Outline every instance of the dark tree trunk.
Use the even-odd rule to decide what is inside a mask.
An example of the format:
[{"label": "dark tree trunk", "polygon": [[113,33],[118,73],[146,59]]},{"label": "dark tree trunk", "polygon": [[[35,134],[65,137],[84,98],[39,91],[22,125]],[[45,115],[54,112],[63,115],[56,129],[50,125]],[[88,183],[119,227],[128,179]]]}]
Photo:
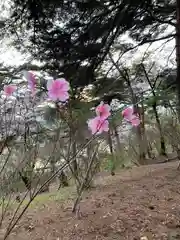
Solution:
[{"label": "dark tree trunk", "polygon": [[111,170],[111,175],[114,176],[115,174],[115,161],[114,156],[113,145],[111,135],[111,133],[109,129],[108,136],[108,143],[111,155],[112,159],[111,158],[112,163]]},{"label": "dark tree trunk", "polygon": [[[180,123],[180,0],[176,0],[176,54],[177,70],[176,80],[177,92],[178,101],[177,108],[177,112],[179,121]],[[177,153],[179,159],[180,158],[179,149],[177,149]],[[179,164],[178,170],[180,170],[180,166]]]},{"label": "dark tree trunk", "polygon": [[[137,131],[138,142],[139,146],[139,164],[143,165],[144,163],[145,165],[146,152],[144,146],[144,138],[142,130],[142,121],[139,126],[136,127]],[[135,110],[136,108],[135,112],[140,116],[139,112],[138,108],[139,109],[138,105],[136,105]]]},{"label": "dark tree trunk", "polygon": [[158,130],[159,130],[160,138],[160,144],[161,146],[160,155],[165,156],[166,156],[166,148],[165,141],[162,130],[160,121],[157,110],[157,106],[155,102],[152,107],[154,112],[157,124]]},{"label": "dark tree trunk", "polygon": [[65,187],[69,186],[67,175],[63,172],[65,171],[62,171],[59,176],[59,183],[60,181],[58,189],[59,191],[61,187]]},{"label": "dark tree trunk", "polygon": [[[77,183],[77,188],[79,188],[80,183],[79,178],[79,174],[78,170],[79,171],[77,159],[76,154],[77,156],[77,152],[76,137],[76,131],[75,127],[71,123],[69,131],[70,131],[70,138],[69,136],[70,142],[70,154],[68,158],[68,163],[70,159],[73,158],[73,160],[71,164],[69,166],[72,174],[74,178],[76,185]],[[72,118],[71,122],[72,123],[74,123]]]},{"label": "dark tree trunk", "polygon": [[54,174],[55,170],[55,161],[54,156],[50,161],[51,170],[51,174]]},{"label": "dark tree trunk", "polygon": [[73,170],[76,177],[78,177],[78,167],[77,160],[75,156],[76,156],[76,151],[77,153],[76,148],[76,143],[75,140],[72,144],[72,150],[74,158],[72,165],[73,165]]},{"label": "dark tree trunk", "polygon": [[119,138],[118,129],[115,123],[112,123],[112,128],[113,126],[114,133],[116,140],[117,145],[117,149],[120,153],[121,148],[120,139]]},{"label": "dark tree trunk", "polygon": [[177,92],[178,100],[177,111],[179,120],[180,122],[180,0],[176,0],[176,20],[177,18],[176,27],[176,54],[177,70],[176,80],[177,88]]},{"label": "dark tree trunk", "polygon": [[[146,153],[148,157],[149,158],[151,159],[152,157],[152,152],[151,154],[152,150],[152,147],[151,149],[149,142],[148,144],[147,134],[146,136],[145,121],[145,114],[144,105],[142,101],[142,105],[140,113],[141,117],[142,132],[142,136],[144,140],[144,144],[146,149]],[[142,100],[143,98],[143,93],[142,95]]]},{"label": "dark tree trunk", "polygon": [[155,83],[153,84],[152,84],[150,79],[149,78],[148,73],[147,73],[145,68],[143,64],[142,63],[142,68],[144,72],[146,78],[148,82],[150,87],[151,87],[152,93],[154,97],[154,101],[152,105],[152,106],[154,113],[157,125],[157,127],[159,131],[160,137],[160,141],[161,147],[160,154],[164,156],[168,156],[166,154],[166,151],[165,138],[164,138],[162,129],[161,124],[158,113],[157,109],[156,94],[155,89],[154,91],[155,87]]}]

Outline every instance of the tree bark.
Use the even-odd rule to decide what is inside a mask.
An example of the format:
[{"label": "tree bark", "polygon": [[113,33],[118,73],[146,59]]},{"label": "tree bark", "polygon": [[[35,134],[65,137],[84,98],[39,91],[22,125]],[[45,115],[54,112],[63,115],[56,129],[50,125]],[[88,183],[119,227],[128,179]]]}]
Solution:
[{"label": "tree bark", "polygon": [[[145,150],[148,157],[149,158],[153,157],[152,156],[151,151],[152,150],[149,145],[146,133],[145,124],[145,114],[144,105],[142,101],[142,106],[140,110],[141,124],[142,133],[142,137],[144,142],[144,147],[145,145],[146,150]],[[143,98],[143,93],[142,95],[142,100]]]},{"label": "tree bark", "polygon": [[50,159],[51,173],[52,174],[54,174],[55,170],[55,160],[53,156],[52,159]]},{"label": "tree bark", "polygon": [[155,102],[152,107],[155,115],[157,125],[158,131],[159,129],[160,139],[160,143],[161,147],[160,151],[160,155],[165,156],[167,156],[166,152],[166,148],[165,141],[162,130],[160,121],[159,116],[157,110],[157,106],[156,102]]},{"label": "tree bark", "polygon": [[[78,166],[76,158],[74,158],[73,165],[73,169],[76,176],[78,176]],[[76,142],[74,141],[72,145],[72,148],[73,156],[76,156],[76,151],[77,153],[76,148]]]},{"label": "tree bark", "polygon": [[180,0],[176,0],[176,55],[177,71],[176,79],[177,91],[177,95],[178,99],[177,110],[179,120],[180,122]]},{"label": "tree bark", "polygon": [[[113,64],[116,68],[121,76],[123,77],[126,82],[131,95],[131,97],[134,109],[134,112],[139,115],[139,110],[137,102],[137,98],[135,94],[134,93],[129,77],[129,75],[126,69],[121,70],[119,66],[114,60],[110,52],[109,54],[110,60],[111,60]],[[138,139],[139,151],[139,164],[144,164],[145,162],[145,158],[146,154],[144,150],[143,141],[142,133],[141,124],[140,125],[136,127],[136,131]]]},{"label": "tree bark", "polygon": [[69,131],[71,131],[71,135],[72,147],[71,145],[72,149],[71,147],[72,151],[72,156],[74,159],[72,163],[73,174],[75,178],[76,186],[77,184],[77,188],[78,190],[80,186],[78,185],[80,184],[79,179],[78,165],[76,156],[77,152],[76,139],[76,131],[72,125],[72,129]]},{"label": "tree bark", "polygon": [[62,188],[65,187],[69,186],[69,185],[67,176],[64,171],[62,171],[59,176],[59,185],[58,189],[59,191],[62,186]]},{"label": "tree bark", "polygon": [[117,127],[115,123],[112,123],[113,131],[114,129],[114,134],[116,139],[117,147],[118,152],[120,152],[121,146],[119,136]]},{"label": "tree bark", "polygon": [[112,159],[111,160],[112,165],[111,168],[111,175],[114,176],[115,174],[115,160],[114,156],[113,145],[111,135],[110,129],[108,132],[108,143],[111,155]]},{"label": "tree bark", "polygon": [[161,147],[160,151],[160,155],[167,156],[166,151],[165,138],[164,138],[162,129],[161,124],[158,113],[157,108],[156,91],[155,93],[154,87],[155,89],[155,84],[152,84],[150,79],[149,78],[148,73],[147,73],[145,68],[143,64],[141,64],[143,70],[146,78],[150,87],[154,98],[154,102],[153,102],[152,106],[154,113],[157,125],[158,131],[159,129],[160,139],[160,143]]},{"label": "tree bark", "polygon": [[[139,148],[139,164],[143,165],[145,162],[146,154],[144,146],[144,138],[143,134],[144,130],[143,132],[142,121],[139,126],[135,127],[137,128],[137,133]],[[135,108],[135,113],[139,115],[140,119],[141,117],[141,115],[139,110],[139,106],[136,104],[134,108]]]}]

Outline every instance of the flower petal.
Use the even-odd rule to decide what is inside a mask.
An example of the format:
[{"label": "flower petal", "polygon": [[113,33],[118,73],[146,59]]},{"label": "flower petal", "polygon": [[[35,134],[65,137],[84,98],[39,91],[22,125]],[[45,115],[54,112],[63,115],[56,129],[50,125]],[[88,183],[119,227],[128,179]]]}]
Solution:
[{"label": "flower petal", "polygon": [[16,91],[17,87],[14,85],[10,84],[11,85],[5,85],[4,88],[4,92],[6,96],[10,96]]},{"label": "flower petal", "polygon": [[126,108],[122,111],[122,115],[125,119],[125,117],[128,118],[132,115],[133,115],[134,110],[132,106]]},{"label": "flower petal", "polygon": [[109,129],[109,123],[108,121],[103,119],[99,116],[98,116],[94,118],[89,120],[88,122],[88,126],[92,133],[93,134],[100,134],[105,131],[106,133]]},{"label": "flower petal", "polygon": [[48,96],[51,100],[55,101],[58,100],[58,97],[56,93],[54,93],[54,92],[51,88],[48,92]]},{"label": "flower petal", "polygon": [[60,79],[56,79],[55,81],[60,83],[61,87],[61,90],[64,91],[69,91],[70,87],[70,85],[68,81],[63,78],[58,78]]},{"label": "flower petal", "polygon": [[58,79],[54,80],[48,80],[47,84],[48,94],[49,98],[54,101],[59,100],[63,102],[67,100],[69,97],[68,91],[69,87],[69,83],[64,79]]},{"label": "flower petal", "polygon": [[111,109],[109,105],[108,104],[104,104],[104,102],[102,102],[97,106],[95,111],[96,111],[97,116],[99,116],[104,119],[106,119],[111,115],[110,111]]},{"label": "flower petal", "polygon": [[36,87],[36,79],[35,74],[31,71],[23,71],[24,75],[24,76],[28,82],[28,85],[34,96],[35,93]]},{"label": "flower petal", "polygon": [[131,120],[131,124],[134,126],[136,126],[136,127],[140,125],[140,119],[137,117],[135,117],[135,118]]},{"label": "flower petal", "polygon": [[61,92],[58,97],[58,98],[61,102],[65,102],[68,98],[69,100],[69,96],[68,92],[64,91],[65,92]]}]

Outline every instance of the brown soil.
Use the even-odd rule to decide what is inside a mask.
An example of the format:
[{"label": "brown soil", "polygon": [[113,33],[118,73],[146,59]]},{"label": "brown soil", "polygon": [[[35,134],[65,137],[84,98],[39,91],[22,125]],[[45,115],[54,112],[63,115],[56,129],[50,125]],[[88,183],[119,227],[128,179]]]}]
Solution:
[{"label": "brown soil", "polygon": [[[29,210],[20,223],[14,230],[9,239],[18,240],[101,240],[119,240],[124,239],[133,240],[140,239],[147,240],[156,239],[160,240],[169,239],[180,239],[180,172],[177,170],[178,162],[138,167],[120,172],[112,177],[105,174],[98,177],[96,188],[85,194],[81,204],[81,215],[80,219],[71,213],[72,202],[60,203],[55,202],[46,205],[44,209],[34,209]],[[141,238],[145,236],[148,238]]]}]

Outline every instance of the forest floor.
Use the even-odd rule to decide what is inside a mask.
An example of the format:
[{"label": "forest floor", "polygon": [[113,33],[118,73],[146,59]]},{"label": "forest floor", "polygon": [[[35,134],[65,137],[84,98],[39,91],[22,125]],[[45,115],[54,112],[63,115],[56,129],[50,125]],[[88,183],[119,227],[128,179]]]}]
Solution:
[{"label": "forest floor", "polygon": [[176,239],[180,239],[180,172],[177,170],[178,162],[153,165],[148,165],[120,171],[114,176],[109,176],[106,173],[98,175],[96,187],[90,191],[85,193],[81,204],[80,213],[81,217],[79,219],[71,213],[72,199],[67,197],[65,201],[46,201],[41,207],[37,206],[29,209],[20,222],[15,228],[9,239],[12,240],[94,240],[122,240],[126,239],[131,240],[152,240],[156,239],[161,240],[167,239],[171,240]]}]

